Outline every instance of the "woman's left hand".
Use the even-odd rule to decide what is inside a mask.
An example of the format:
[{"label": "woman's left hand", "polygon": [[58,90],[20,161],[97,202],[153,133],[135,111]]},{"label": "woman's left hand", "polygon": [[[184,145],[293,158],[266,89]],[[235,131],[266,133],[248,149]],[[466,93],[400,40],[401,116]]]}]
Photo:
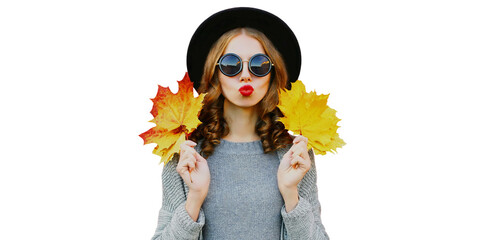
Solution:
[{"label": "woman's left hand", "polygon": [[310,158],[308,154],[307,146],[308,140],[305,136],[299,135],[293,141],[293,145],[289,150],[283,157],[281,161],[279,166],[277,175],[278,181],[278,186],[281,193],[288,191],[297,191],[297,186],[298,184],[311,167],[311,162]]}]

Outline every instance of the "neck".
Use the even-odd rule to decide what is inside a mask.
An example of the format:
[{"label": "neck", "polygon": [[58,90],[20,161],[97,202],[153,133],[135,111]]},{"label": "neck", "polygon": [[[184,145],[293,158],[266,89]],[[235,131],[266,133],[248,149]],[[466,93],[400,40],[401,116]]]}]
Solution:
[{"label": "neck", "polygon": [[223,138],[229,141],[238,142],[246,142],[260,140],[260,137],[256,134],[255,129],[255,124],[258,118],[258,115],[255,106],[251,107],[240,107],[233,104],[226,99],[224,101],[224,117],[228,125],[229,129],[229,133]]}]

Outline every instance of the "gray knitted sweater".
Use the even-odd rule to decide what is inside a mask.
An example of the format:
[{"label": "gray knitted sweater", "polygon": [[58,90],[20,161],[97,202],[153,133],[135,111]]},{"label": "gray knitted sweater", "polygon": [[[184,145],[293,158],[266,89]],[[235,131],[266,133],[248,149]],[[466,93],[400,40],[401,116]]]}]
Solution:
[{"label": "gray knitted sweater", "polygon": [[[188,186],[185,184],[176,170],[179,156],[175,155],[173,159],[164,166],[162,174],[163,197],[162,206],[159,213],[157,228],[152,240],[177,239],[183,240],[194,239],[203,239],[202,234],[202,230],[206,220],[206,216],[201,208],[197,221],[192,220],[185,208],[185,204],[188,192]],[[298,185],[299,197],[299,201],[296,207],[287,214],[284,205],[281,210],[282,222],[280,231],[281,235],[281,239],[289,240],[296,239],[304,240],[319,239],[329,239],[320,218],[321,207],[318,198],[318,193],[316,181],[316,171],[313,150],[309,149],[309,154],[312,164],[311,168]],[[286,147],[276,151],[279,162],[292,145],[291,144]],[[194,148],[200,153],[200,143]],[[230,223],[236,220],[231,218]],[[256,229],[248,229],[252,232]],[[240,235],[237,239],[241,239]]]}]

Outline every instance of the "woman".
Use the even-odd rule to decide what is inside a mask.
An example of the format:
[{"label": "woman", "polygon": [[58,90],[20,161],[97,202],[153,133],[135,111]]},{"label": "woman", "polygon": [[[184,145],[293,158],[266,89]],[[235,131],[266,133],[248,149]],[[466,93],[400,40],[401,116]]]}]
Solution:
[{"label": "woman", "polygon": [[307,139],[302,136],[292,137],[277,119],[283,116],[278,107],[280,89],[290,88],[290,83],[295,81],[299,74],[301,59],[298,43],[293,33],[283,21],[268,12],[251,8],[233,8],[216,13],[201,24],[193,36],[188,50],[187,65],[190,77],[199,93],[206,93],[199,118],[202,122],[187,141],[181,145],[181,151],[163,169],[163,205],[160,211],[158,225],[153,239],[329,239],[320,220],[320,205],[318,200],[313,150],[307,151]]}]

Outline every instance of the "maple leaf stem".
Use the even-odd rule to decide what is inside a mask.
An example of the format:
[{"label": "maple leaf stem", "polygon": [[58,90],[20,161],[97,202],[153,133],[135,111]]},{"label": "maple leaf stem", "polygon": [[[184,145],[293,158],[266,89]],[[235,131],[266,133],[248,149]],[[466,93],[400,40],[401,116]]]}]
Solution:
[{"label": "maple leaf stem", "polygon": [[[299,165],[297,162],[294,166],[293,164],[293,168],[296,169],[297,169]],[[302,131],[300,128],[300,135],[302,135]]]},{"label": "maple leaf stem", "polygon": [[[189,170],[190,178],[190,182],[193,183],[191,173],[193,171]],[[188,136],[189,135],[185,134],[185,139],[188,140]]]}]

